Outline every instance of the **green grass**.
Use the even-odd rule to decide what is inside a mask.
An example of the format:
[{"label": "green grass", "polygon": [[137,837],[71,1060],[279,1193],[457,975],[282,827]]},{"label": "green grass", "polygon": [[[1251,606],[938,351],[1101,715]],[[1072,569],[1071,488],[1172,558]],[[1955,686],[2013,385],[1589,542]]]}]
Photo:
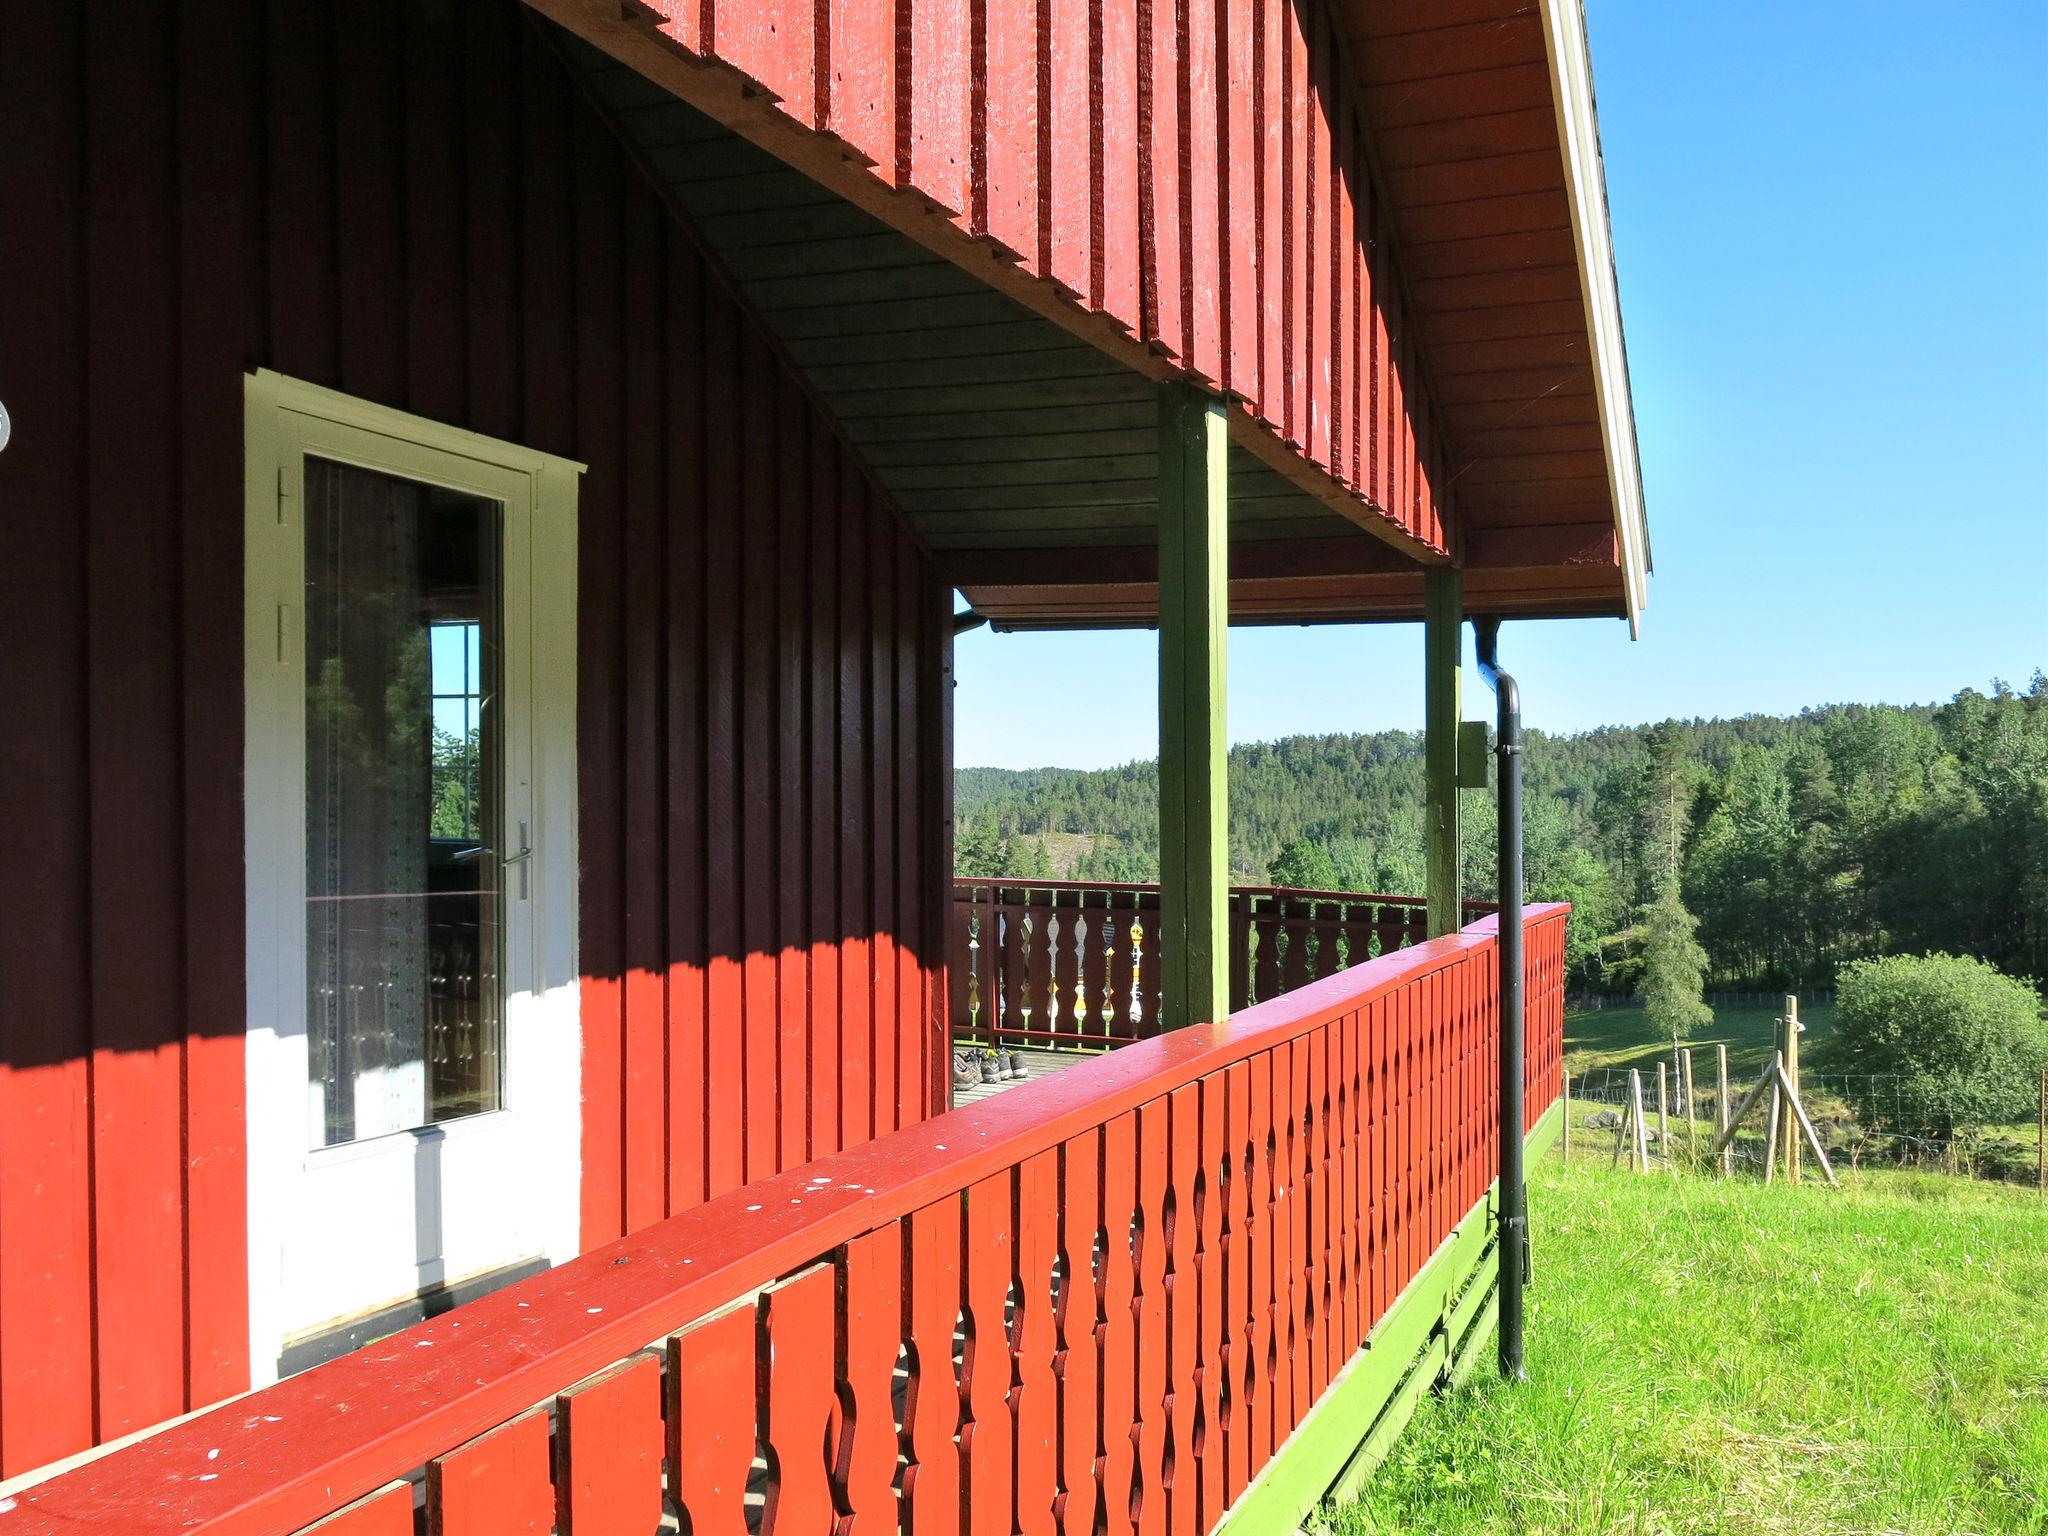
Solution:
[{"label": "green grass", "polygon": [[[1656,1035],[1645,1009],[1638,1007],[1607,1007],[1599,1010],[1567,1013],[1565,1024],[1567,1067],[1573,1075],[1610,1066],[1653,1066],[1661,1056],[1668,1060],[1669,1038]],[[1724,1042],[1728,1047],[1731,1077],[1753,1081],[1775,1047],[1777,1007],[1717,1007],[1713,1026],[1681,1044],[1695,1048],[1695,1072],[1711,1080],[1714,1045]],[[1832,1005],[1805,1005],[1800,1012],[1807,1029],[1802,1036],[1802,1052],[1818,1047],[1832,1024]]]},{"label": "green grass", "polygon": [[1532,1171],[1535,1283],[1528,1295],[1528,1383],[1510,1390],[1490,1374],[1490,1351],[1473,1383],[1425,1406],[1357,1504],[1318,1517],[1340,1536],[1392,1533],[1800,1533],[1804,1535],[2048,1531],[2048,1205],[2037,1192],[1941,1177],[1893,1173],[1852,1176],[1843,1190],[1608,1172],[1604,1158],[1561,1165],[1553,1154]]}]

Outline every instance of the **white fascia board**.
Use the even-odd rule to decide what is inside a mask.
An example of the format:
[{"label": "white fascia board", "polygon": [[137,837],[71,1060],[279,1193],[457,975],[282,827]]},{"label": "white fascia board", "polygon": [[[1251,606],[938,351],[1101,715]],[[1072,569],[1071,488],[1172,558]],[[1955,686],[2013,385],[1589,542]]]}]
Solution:
[{"label": "white fascia board", "polygon": [[1625,344],[1614,262],[1589,51],[1581,0],[1542,0],[1541,9],[1559,136],[1566,167],[1579,271],[1594,366],[1595,388],[1609,473],[1627,613],[1632,636],[1639,636],[1650,556]]}]

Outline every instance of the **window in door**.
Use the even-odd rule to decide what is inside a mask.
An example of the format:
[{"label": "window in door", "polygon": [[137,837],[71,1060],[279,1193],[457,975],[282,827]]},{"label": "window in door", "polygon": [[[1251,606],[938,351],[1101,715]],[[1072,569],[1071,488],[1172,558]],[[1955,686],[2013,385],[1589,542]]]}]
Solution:
[{"label": "window in door", "polygon": [[311,456],[305,462],[306,913],[309,1095],[314,1145],[333,1145],[496,1109],[501,1097],[503,795],[499,711],[502,506],[479,496]]}]

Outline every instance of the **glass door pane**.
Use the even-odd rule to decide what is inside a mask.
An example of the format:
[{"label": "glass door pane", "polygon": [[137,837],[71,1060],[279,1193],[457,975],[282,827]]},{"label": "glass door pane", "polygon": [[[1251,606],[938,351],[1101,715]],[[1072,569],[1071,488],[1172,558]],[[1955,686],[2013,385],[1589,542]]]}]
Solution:
[{"label": "glass door pane", "polygon": [[311,1128],[315,1147],[353,1141],[495,1109],[501,1101],[503,1008],[502,952],[501,506],[485,498],[310,456],[305,460],[306,806],[307,991]]}]

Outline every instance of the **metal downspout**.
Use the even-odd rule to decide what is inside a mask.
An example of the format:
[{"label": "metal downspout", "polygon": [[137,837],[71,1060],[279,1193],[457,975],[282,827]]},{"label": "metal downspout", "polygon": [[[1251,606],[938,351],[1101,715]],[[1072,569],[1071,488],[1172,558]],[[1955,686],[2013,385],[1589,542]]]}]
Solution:
[{"label": "metal downspout", "polygon": [[1476,657],[1480,676],[1497,698],[1498,822],[1498,878],[1500,909],[1498,925],[1499,994],[1501,1013],[1499,1164],[1500,1233],[1499,1242],[1499,1367],[1504,1379],[1525,1381],[1523,1292],[1527,1276],[1527,1208],[1524,1163],[1524,1089],[1525,1027],[1523,992],[1523,862],[1521,762],[1522,750],[1519,692],[1515,679],[1497,666],[1499,618],[1474,619]]}]

